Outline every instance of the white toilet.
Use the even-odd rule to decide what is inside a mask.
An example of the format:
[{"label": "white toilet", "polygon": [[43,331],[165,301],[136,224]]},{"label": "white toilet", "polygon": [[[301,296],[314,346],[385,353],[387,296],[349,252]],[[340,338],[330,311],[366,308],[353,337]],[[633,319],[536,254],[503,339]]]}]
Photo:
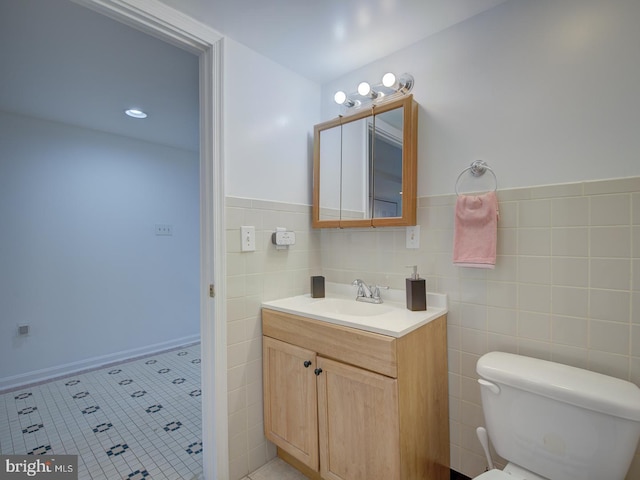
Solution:
[{"label": "white toilet", "polygon": [[[502,470],[492,469],[475,478],[479,480],[623,480],[630,466],[640,435],[640,389],[632,383],[586,370],[523,356],[499,352],[491,352],[481,357],[477,363],[484,415],[489,438],[497,453],[510,463]],[[489,449],[485,449],[490,464]]]}]

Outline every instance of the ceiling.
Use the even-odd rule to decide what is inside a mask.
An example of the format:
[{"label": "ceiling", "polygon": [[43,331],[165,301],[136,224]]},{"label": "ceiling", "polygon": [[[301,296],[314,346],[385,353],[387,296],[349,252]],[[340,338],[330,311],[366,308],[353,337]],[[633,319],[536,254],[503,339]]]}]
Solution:
[{"label": "ceiling", "polygon": [[286,67],[320,84],[333,80],[353,70],[390,54],[502,3],[507,0],[160,0],[198,19],[226,35]]},{"label": "ceiling", "polygon": [[[67,0],[1,0],[0,6],[0,110],[34,116],[192,150],[198,150],[198,60],[196,56]],[[506,1],[500,0],[161,0],[320,85]],[[149,118],[137,121],[123,115],[124,110],[134,106],[147,110]]]},{"label": "ceiling", "polygon": [[[199,57],[67,0],[0,0],[0,110],[47,119],[190,150],[199,150]],[[133,106],[148,112],[148,118],[143,120],[126,117],[124,110]]]}]

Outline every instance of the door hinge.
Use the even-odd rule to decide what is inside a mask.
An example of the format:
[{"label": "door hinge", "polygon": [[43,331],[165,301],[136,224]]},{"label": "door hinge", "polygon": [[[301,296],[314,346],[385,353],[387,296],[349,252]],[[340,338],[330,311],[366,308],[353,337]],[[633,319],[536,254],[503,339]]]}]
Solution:
[{"label": "door hinge", "polygon": [[209,287],[209,296],[212,298],[216,297],[215,296],[215,288],[213,284],[210,284]]}]

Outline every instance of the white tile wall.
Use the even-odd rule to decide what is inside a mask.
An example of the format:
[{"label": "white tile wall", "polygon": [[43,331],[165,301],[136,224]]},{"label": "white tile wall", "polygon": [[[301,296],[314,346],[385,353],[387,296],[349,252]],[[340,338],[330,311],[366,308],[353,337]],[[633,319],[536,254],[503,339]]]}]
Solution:
[{"label": "white tile wall", "polygon": [[[309,276],[320,273],[318,239],[320,233],[311,231],[310,222],[311,207],[229,197],[226,201],[227,278],[228,284],[227,298],[228,332],[227,345],[229,422],[230,480],[238,480],[262,466],[275,455],[275,448],[263,437],[262,374],[262,351],[260,302],[309,292]],[[277,227],[285,227],[296,232],[296,245],[287,250],[277,250],[271,243],[271,234]],[[244,225],[256,226],[256,252],[240,252],[240,228]]]},{"label": "white tile wall", "polygon": [[[380,231],[322,231],[322,272],[330,280],[344,282],[356,277],[404,289],[405,265],[417,263],[431,290],[448,293],[452,304],[449,319],[449,366],[452,468],[472,477],[484,470],[484,458],[474,430],[483,421],[474,365],[480,355],[491,350],[510,351],[574,365],[637,382],[640,376],[640,248],[640,178],[625,179],[516,189],[498,192],[500,213],[496,270],[487,271],[458,268],[451,265],[454,195],[419,198],[418,214],[422,238],[420,250],[406,250],[403,243],[404,229],[396,229],[395,249],[364,254],[358,246],[361,242],[374,243]],[[637,457],[628,479],[640,477],[640,462]],[[343,260],[349,258],[348,267]]]},{"label": "white tile wall", "polygon": [[[421,275],[427,278],[429,290],[449,293],[450,305],[448,336],[450,397],[451,467],[471,477],[484,471],[484,457],[474,430],[483,421],[474,363],[483,354],[492,350],[510,351],[569,364],[640,383],[640,178],[620,179],[499,191],[500,213],[496,270],[475,270],[451,265],[454,195],[419,198],[418,222],[421,226],[421,247],[416,250],[405,249],[405,228],[311,230],[309,207],[233,198],[227,199],[227,221],[229,301],[229,394],[232,479],[237,480],[266,462],[275,452],[261,436],[262,416],[259,303],[264,300],[308,292],[309,275],[322,274],[330,281],[346,283],[358,277],[370,282],[402,289],[409,270],[404,265],[418,264]],[[269,244],[270,234],[278,225],[295,229],[299,244],[284,255]],[[251,253],[239,253],[239,225],[256,225],[258,251]],[[640,459],[637,455],[628,479],[640,478]]]}]

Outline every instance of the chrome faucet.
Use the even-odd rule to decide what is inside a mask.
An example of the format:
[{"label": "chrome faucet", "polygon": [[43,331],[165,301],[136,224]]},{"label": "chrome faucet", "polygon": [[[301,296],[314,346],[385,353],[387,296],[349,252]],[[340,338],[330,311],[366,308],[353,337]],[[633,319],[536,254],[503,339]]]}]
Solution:
[{"label": "chrome faucet", "polygon": [[377,304],[384,303],[380,295],[380,289],[388,289],[389,287],[385,287],[376,285],[368,286],[365,282],[360,279],[357,279],[352,282],[352,285],[358,287],[356,301],[360,301]]}]

